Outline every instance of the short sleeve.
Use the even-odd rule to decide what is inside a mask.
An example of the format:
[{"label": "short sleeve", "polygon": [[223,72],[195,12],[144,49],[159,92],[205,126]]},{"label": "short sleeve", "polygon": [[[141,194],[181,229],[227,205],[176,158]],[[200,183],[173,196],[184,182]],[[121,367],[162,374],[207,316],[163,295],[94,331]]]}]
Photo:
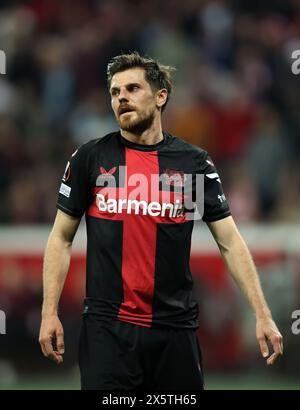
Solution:
[{"label": "short sleeve", "polygon": [[203,221],[207,222],[211,222],[219,220],[231,215],[228,203],[223,190],[221,181],[220,176],[213,162],[207,152],[205,152],[202,162],[201,171],[204,175],[204,208]]},{"label": "short sleeve", "polygon": [[87,151],[84,146],[82,146],[74,152],[67,163],[65,169],[61,182],[59,190],[57,204],[56,203],[57,208],[70,215],[80,219],[87,209],[91,201],[91,193],[88,175],[88,170]]}]

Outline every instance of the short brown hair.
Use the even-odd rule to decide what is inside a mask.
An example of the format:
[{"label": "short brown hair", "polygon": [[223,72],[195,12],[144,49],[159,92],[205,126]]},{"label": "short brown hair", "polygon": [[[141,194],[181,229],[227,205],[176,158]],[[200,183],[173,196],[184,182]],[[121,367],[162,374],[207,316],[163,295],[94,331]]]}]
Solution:
[{"label": "short brown hair", "polygon": [[135,68],[143,68],[145,71],[145,79],[150,85],[153,90],[167,89],[168,93],[166,102],[162,108],[162,112],[166,106],[173,88],[171,74],[175,69],[174,67],[163,65],[156,60],[148,56],[142,56],[136,51],[128,54],[123,54],[113,57],[107,66],[107,80],[108,88],[110,89],[111,82],[112,78],[116,73],[124,71],[128,69]]}]

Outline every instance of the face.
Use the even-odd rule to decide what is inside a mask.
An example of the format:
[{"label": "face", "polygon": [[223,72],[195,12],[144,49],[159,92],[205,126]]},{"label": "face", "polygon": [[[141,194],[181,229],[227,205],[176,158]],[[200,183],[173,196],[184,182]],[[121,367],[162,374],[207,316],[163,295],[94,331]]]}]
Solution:
[{"label": "face", "polygon": [[134,69],[130,69],[115,74],[112,78],[110,89],[111,103],[117,122],[122,130],[138,134],[149,128],[152,124],[155,117],[159,112],[158,108],[164,103],[166,95],[166,90],[162,90],[155,92],[152,90],[150,84],[146,81],[144,68],[135,68]]}]

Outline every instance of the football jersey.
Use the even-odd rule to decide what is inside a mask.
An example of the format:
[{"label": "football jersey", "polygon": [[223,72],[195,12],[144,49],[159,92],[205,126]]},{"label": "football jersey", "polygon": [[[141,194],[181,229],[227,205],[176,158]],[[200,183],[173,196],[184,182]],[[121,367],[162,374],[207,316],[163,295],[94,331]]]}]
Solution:
[{"label": "football jersey", "polygon": [[160,327],[197,328],[198,305],[194,297],[192,276],[189,265],[192,231],[197,212],[207,222],[220,220],[231,214],[224,194],[218,173],[207,152],[165,132],[163,140],[154,145],[144,145],[131,142],[123,137],[120,132],[113,132],[102,138],[90,141],[73,153],[67,164],[59,191],[57,206],[60,210],[74,217],[81,218],[85,213],[87,234],[86,293],[84,312],[147,327]]}]

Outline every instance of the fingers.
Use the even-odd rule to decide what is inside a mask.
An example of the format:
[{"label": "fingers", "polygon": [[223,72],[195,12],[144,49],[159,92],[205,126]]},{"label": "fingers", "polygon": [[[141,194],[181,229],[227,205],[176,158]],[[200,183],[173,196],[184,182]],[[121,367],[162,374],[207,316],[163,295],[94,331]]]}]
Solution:
[{"label": "fingers", "polygon": [[48,359],[52,360],[58,364],[62,363],[63,361],[61,354],[56,351],[54,351],[52,344],[51,339],[50,339],[43,343],[43,347],[42,349],[44,353],[45,357],[50,358]]},{"label": "fingers", "polygon": [[[41,346],[41,349],[45,357],[49,358],[58,364],[63,363],[64,343],[64,335],[63,328],[59,319],[56,315],[45,315],[42,320],[41,324],[39,341]],[[56,347],[56,351],[53,345],[53,341]]]},{"label": "fingers", "polygon": [[269,350],[265,336],[260,335],[258,338],[259,343],[261,352],[263,357],[266,358],[268,357],[267,361],[268,366],[269,365],[273,365],[279,356],[283,354],[283,344],[282,337],[280,333],[276,333],[270,337],[270,340],[273,348],[273,352],[269,358]]},{"label": "fingers", "polygon": [[45,339],[41,339],[40,342],[41,348],[44,355],[46,357],[52,360],[58,364],[62,363],[63,362],[63,358],[61,353],[56,351],[54,351],[51,340],[50,336],[49,338]]},{"label": "fingers", "polygon": [[40,340],[40,344],[42,352],[45,357],[47,356],[45,347],[44,346],[44,342],[43,344]]},{"label": "fingers", "polygon": [[275,335],[271,337],[271,341],[273,348],[274,352],[279,354],[283,354],[283,347],[282,338],[281,334],[275,334]]},{"label": "fingers", "polygon": [[282,354],[280,353],[276,353],[274,352],[267,360],[267,364],[269,365],[273,365],[278,357]]},{"label": "fingers", "polygon": [[59,354],[64,354],[64,335],[63,331],[57,331],[56,336],[56,341],[57,349]]},{"label": "fingers", "polygon": [[269,365],[273,365],[278,357],[283,354],[283,343],[281,334],[276,334],[271,337],[271,342],[273,347],[274,353],[268,358],[267,363]]},{"label": "fingers", "polygon": [[[268,318],[257,318],[256,331],[257,338],[259,343],[262,356],[267,359],[267,364],[270,365],[274,364],[278,357],[283,354],[283,339],[275,323],[272,319],[267,317]],[[269,342],[272,344],[273,352],[270,352],[267,342]],[[268,356],[271,354],[269,358]]]},{"label": "fingers", "polygon": [[261,353],[264,358],[265,358],[269,356],[269,350],[268,346],[266,342],[265,336],[264,336],[261,335],[257,337],[259,342]]}]

